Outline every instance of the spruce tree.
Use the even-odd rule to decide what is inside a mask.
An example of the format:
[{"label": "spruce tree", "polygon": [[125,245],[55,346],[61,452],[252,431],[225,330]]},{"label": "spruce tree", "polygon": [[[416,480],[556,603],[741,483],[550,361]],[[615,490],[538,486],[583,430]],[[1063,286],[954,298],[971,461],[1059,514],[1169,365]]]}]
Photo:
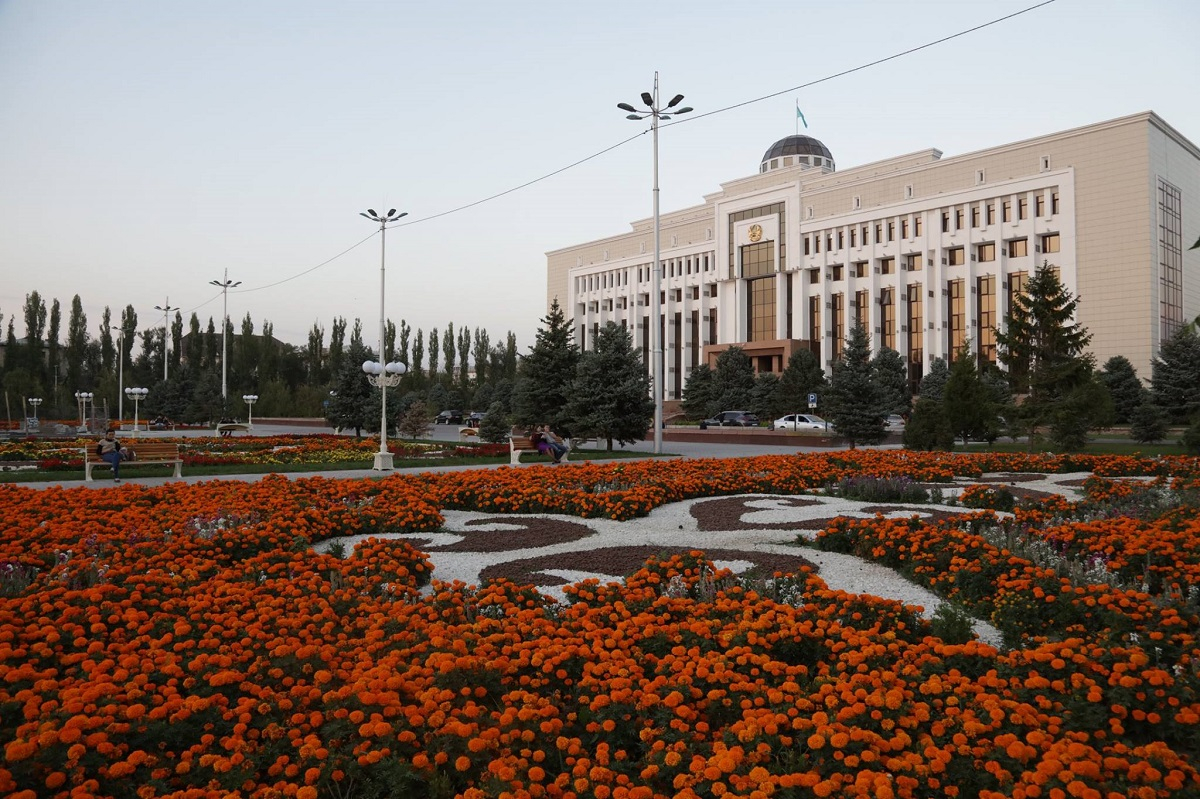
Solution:
[{"label": "spruce tree", "polygon": [[851,450],[858,444],[878,444],[886,439],[885,419],[889,412],[884,391],[872,378],[869,340],[863,325],[855,325],[847,338],[841,357],[834,362],[827,400],[828,418],[840,436],[848,440]]},{"label": "spruce tree", "polygon": [[[1111,403],[1095,377],[1092,357],[1084,352],[1092,337],[1083,327],[1074,322],[1078,301],[1062,284],[1055,269],[1044,263],[1015,298],[1006,318],[1005,331],[997,331],[998,359],[1009,369],[1009,378],[1015,392],[1025,397],[1016,410],[1017,419],[1030,437],[1030,449],[1034,448],[1039,432],[1048,427],[1057,446],[1066,449],[1078,448],[1086,441],[1086,432],[1107,423],[1111,416]],[[1104,397],[1097,396],[1096,387],[1100,387]]]},{"label": "spruce tree", "polygon": [[782,414],[776,412],[776,408],[779,401],[781,380],[779,375],[771,372],[763,372],[756,377],[754,386],[751,392],[751,399],[749,410],[763,421],[773,420]]},{"label": "spruce tree", "polygon": [[549,424],[554,431],[567,438],[573,433],[571,420],[566,411],[571,384],[575,378],[579,352],[572,335],[570,326],[556,298],[536,335],[534,344],[517,369],[517,379],[513,394],[513,413],[516,423],[527,426]]},{"label": "spruce tree", "polygon": [[953,447],[954,435],[942,403],[922,397],[916,401],[911,416],[906,425],[902,438],[905,448],[923,451],[943,450],[948,451]]},{"label": "spruce tree", "polygon": [[1200,336],[1186,326],[1162,344],[1158,357],[1152,360],[1151,390],[1155,404],[1162,408],[1173,423],[1183,423],[1193,417],[1200,408]]},{"label": "spruce tree", "polygon": [[752,361],[742,348],[732,345],[717,357],[713,381],[713,395],[709,405],[707,416],[713,416],[725,410],[749,410],[752,402],[752,394],[755,383],[755,375]]},{"label": "spruce tree", "polygon": [[694,367],[689,374],[683,390],[683,408],[687,418],[694,421],[702,420],[709,417],[709,408],[714,398],[713,392],[715,375],[712,369],[704,362]]},{"label": "spruce tree", "polygon": [[1131,415],[1130,436],[1140,443],[1155,443],[1165,439],[1167,432],[1167,416],[1162,409],[1148,400],[1137,407]]},{"label": "spruce tree", "polygon": [[922,399],[926,399],[936,402],[942,401],[946,383],[949,378],[949,368],[945,359],[940,357],[935,357],[931,359],[929,371],[923,376],[918,388],[918,396]]},{"label": "spruce tree", "polygon": [[326,418],[334,429],[354,429],[356,437],[361,437],[363,430],[370,430],[378,420],[378,408],[372,418],[368,418],[372,395],[380,390],[371,386],[362,370],[362,363],[369,359],[372,353],[356,340],[352,340],[349,349],[345,354],[342,368],[336,375],[333,392],[327,409]]},{"label": "spruce tree", "polygon": [[1130,422],[1134,413],[1143,405],[1143,397],[1145,390],[1131,362],[1124,356],[1117,355],[1105,362],[1103,369],[1099,374],[1100,379],[1107,389],[1112,399],[1116,421],[1122,423]]},{"label": "spruce tree", "polygon": [[816,355],[808,349],[802,349],[793,353],[789,358],[788,363],[781,376],[773,418],[792,413],[809,413],[808,400],[809,394],[818,394],[818,403],[828,384],[824,372]]},{"label": "spruce tree", "polygon": [[888,413],[906,415],[910,412],[912,399],[909,385],[907,368],[903,359],[897,351],[883,346],[871,361],[872,376],[875,382],[883,390]]},{"label": "spruce tree", "polygon": [[976,361],[968,346],[964,345],[956,354],[943,394],[942,404],[946,418],[955,436],[960,438],[965,446],[971,438],[985,438],[991,435],[993,440],[995,436],[991,431],[997,428],[996,412],[992,404],[990,394],[976,367]]},{"label": "spruce tree", "polygon": [[579,356],[575,378],[571,384],[566,414],[571,420],[572,435],[604,439],[607,443],[606,449],[612,451],[614,441],[625,444],[643,440],[653,422],[654,404],[649,395],[649,381],[640,352],[634,349],[629,331],[610,321],[598,331],[593,348]]}]

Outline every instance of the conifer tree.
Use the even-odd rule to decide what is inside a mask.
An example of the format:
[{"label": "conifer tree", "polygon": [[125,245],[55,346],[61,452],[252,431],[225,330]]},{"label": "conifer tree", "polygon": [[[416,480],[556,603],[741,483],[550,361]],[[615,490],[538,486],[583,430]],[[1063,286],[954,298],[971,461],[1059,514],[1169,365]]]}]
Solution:
[{"label": "conifer tree", "polygon": [[1162,344],[1159,354],[1152,362],[1151,389],[1155,403],[1167,413],[1170,420],[1175,423],[1185,422],[1194,416],[1200,408],[1200,335],[1185,326]]},{"label": "conifer tree", "polygon": [[[570,326],[556,298],[536,335],[535,343],[519,365],[512,399],[515,421],[522,425],[550,424],[555,431],[566,438],[572,434],[571,420],[566,411],[571,383],[575,377],[579,354],[578,348],[573,339]],[[515,338],[510,335],[510,343],[515,347]]]},{"label": "conifer tree", "polygon": [[1125,356],[1118,355],[1107,360],[1098,377],[1108,390],[1113,403],[1116,422],[1130,422],[1134,413],[1143,405],[1143,396],[1146,390],[1137,376],[1134,366]]},{"label": "conifer tree", "polygon": [[826,400],[827,418],[834,426],[838,434],[848,440],[851,450],[858,444],[879,444],[886,438],[885,419],[889,412],[884,391],[872,378],[869,340],[863,325],[855,325],[848,336],[841,356],[835,361]]},{"label": "conifer tree", "polygon": [[921,399],[927,399],[936,402],[942,401],[946,383],[949,378],[949,368],[945,359],[940,357],[935,357],[931,359],[929,371],[922,377],[918,389],[918,394]]},{"label": "conifer tree", "polygon": [[755,384],[755,375],[752,361],[742,348],[732,345],[717,357],[713,380],[713,395],[708,408],[707,417],[728,410],[749,410],[752,403],[752,394]]},{"label": "conifer tree", "polygon": [[883,390],[888,413],[906,415],[910,412],[912,400],[909,385],[907,368],[903,359],[897,351],[883,346],[870,362],[873,379]]},{"label": "conifer tree", "polygon": [[635,350],[629,332],[612,321],[599,329],[592,349],[580,355],[566,411],[573,435],[605,439],[607,450],[612,451],[614,441],[624,444],[642,440],[653,422],[654,404],[649,395],[649,381],[640,352]]},{"label": "conifer tree", "polygon": [[709,408],[713,400],[714,372],[705,362],[694,367],[689,374],[684,387],[682,401],[684,411],[687,418],[693,420],[703,420],[709,416]]},{"label": "conifer tree", "polygon": [[821,397],[827,389],[828,383],[818,358],[813,352],[807,349],[795,351],[789,358],[788,363],[781,376],[774,409],[774,418],[790,413],[808,412],[808,395],[817,393],[819,402]]}]

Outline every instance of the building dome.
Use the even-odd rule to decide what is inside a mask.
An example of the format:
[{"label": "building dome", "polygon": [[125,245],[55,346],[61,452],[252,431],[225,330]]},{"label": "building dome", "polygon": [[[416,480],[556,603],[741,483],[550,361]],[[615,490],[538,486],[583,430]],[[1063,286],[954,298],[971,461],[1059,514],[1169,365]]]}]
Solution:
[{"label": "building dome", "polygon": [[792,135],[775,142],[766,152],[761,160],[760,171],[795,165],[825,167],[832,171],[835,167],[831,152],[821,141],[806,135]]}]

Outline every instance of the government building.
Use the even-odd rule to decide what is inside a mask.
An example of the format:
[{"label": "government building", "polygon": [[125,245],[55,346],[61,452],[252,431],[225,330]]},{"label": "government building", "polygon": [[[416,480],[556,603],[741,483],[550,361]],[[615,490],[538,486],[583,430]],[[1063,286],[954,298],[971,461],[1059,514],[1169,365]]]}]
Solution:
[{"label": "government building", "polygon": [[996,338],[1013,298],[1041,263],[1052,265],[1072,294],[1079,297],[1078,321],[1092,333],[1091,350],[1100,366],[1113,355],[1125,355],[1146,380],[1161,342],[1200,313],[1200,251],[1186,249],[1200,232],[1200,149],[1152,111],[952,157],[933,148],[840,170],[829,147],[805,134],[785,137],[768,147],[754,174],[725,183],[698,205],[660,214],[662,284],[653,286],[654,219],[634,221],[631,231],[547,253],[547,308],[556,298],[573,327],[577,345],[589,350],[598,329],[611,320],[630,329],[649,366],[651,291],[660,291],[665,400],[680,400],[690,370],[735,344],[750,354],[759,372],[782,372],[793,352],[809,348],[828,369],[841,352],[848,332],[860,322],[871,336],[872,348],[893,347],[906,360],[914,387],[934,357],[949,358],[965,343],[983,358],[996,362]]}]

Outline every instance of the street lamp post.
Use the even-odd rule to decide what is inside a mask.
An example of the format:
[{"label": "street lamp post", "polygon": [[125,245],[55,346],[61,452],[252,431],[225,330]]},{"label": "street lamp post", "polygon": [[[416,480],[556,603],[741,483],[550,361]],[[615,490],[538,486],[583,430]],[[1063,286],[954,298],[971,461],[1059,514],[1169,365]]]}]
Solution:
[{"label": "street lamp post", "polygon": [[135,413],[134,424],[132,430],[135,434],[138,430],[138,403],[146,398],[149,392],[148,389],[140,387],[133,387],[124,389],[124,394],[130,397],[135,406]]},{"label": "street lamp post", "polygon": [[164,312],[164,344],[163,348],[164,366],[163,376],[164,382],[168,380],[168,347],[169,325],[169,313],[180,309],[176,307],[169,306],[169,298],[168,296],[163,306],[154,306],[156,310]]},{"label": "street lamp post", "polygon": [[389,222],[394,222],[407,215],[407,212],[399,212],[395,209],[391,209],[384,215],[377,214],[373,208],[359,214],[379,224],[381,237],[380,320],[379,330],[378,351],[379,362],[366,361],[362,366],[370,384],[381,388],[381,413],[380,450],[375,457],[373,470],[391,470],[393,466],[393,458],[386,446],[387,425],[386,408],[386,388],[397,386],[407,367],[400,362],[385,363],[385,253],[386,227]]},{"label": "street lamp post", "polygon": [[110,329],[118,331],[118,356],[119,372],[118,403],[119,409],[118,414],[120,423],[123,423],[123,401],[124,397],[123,376],[124,347],[123,342],[123,336],[124,332],[122,328],[110,325]]},{"label": "street lamp post", "polygon": [[88,428],[86,422],[86,410],[88,403],[94,401],[94,392],[76,391],[75,396],[80,409],[80,432],[86,432]]},{"label": "street lamp post", "polygon": [[692,112],[691,107],[675,108],[685,98],[680,94],[674,96],[664,108],[660,106],[658,73],[655,72],[653,94],[644,91],[641,95],[641,100],[648,110],[640,111],[629,103],[618,103],[617,108],[629,112],[627,118],[633,120],[651,118],[653,137],[653,204],[654,226],[654,255],[652,271],[651,315],[652,388],[655,409],[654,422],[654,452],[660,455],[662,451],[663,400],[663,351],[661,309],[662,276],[660,250],[659,173],[658,129],[660,120],[669,120],[671,116]]},{"label": "street lamp post", "polygon": [[[38,420],[38,407],[43,401],[43,399],[39,397],[31,397],[26,400],[33,409],[33,417],[32,421],[34,430],[41,429]],[[29,424],[29,420],[26,419],[25,427],[27,432],[30,432]]]},{"label": "street lamp post", "polygon": [[248,422],[247,426],[248,430],[252,430],[253,426],[252,410],[254,402],[256,402],[259,396],[252,394],[247,394],[242,397],[248,406]]},{"label": "street lamp post", "polygon": [[229,281],[228,276],[228,268],[224,272],[224,277],[222,281],[213,280],[209,283],[222,288],[223,298],[222,356],[222,392],[223,404],[227,398],[227,332],[228,326],[227,299],[228,289],[240,285],[242,281]]}]

